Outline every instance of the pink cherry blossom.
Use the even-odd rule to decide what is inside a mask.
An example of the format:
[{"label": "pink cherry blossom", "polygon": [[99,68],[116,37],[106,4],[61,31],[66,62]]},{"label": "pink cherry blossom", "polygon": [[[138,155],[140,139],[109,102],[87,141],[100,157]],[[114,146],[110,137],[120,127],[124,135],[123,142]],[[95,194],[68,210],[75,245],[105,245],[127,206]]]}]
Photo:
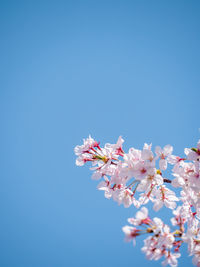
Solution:
[{"label": "pink cherry blossom", "polygon": [[136,238],[139,234],[140,236],[140,230],[137,229],[137,228],[130,226],[124,226],[122,229],[125,234],[125,241],[128,242],[133,241],[134,246],[136,243]]},{"label": "pink cherry blossom", "polygon": [[[126,154],[122,147],[124,140],[120,136],[115,144],[106,143],[104,147],[90,136],[83,140],[83,144],[75,147],[74,151],[76,156],[76,165],[81,166],[91,162],[92,180],[99,180],[98,190],[103,191],[105,198],[112,199],[126,208],[131,206],[136,209],[141,208],[134,217],[128,219],[129,224],[122,228],[126,241],[136,243],[136,238],[145,235],[143,250],[148,260],[156,260],[163,259],[162,265],[168,265],[175,267],[179,264],[177,260],[180,257],[182,245],[185,242],[188,248],[189,255],[193,257],[193,264],[200,267],[200,139],[195,147],[185,149],[186,158],[172,155],[173,147],[167,144],[163,149],[158,145],[155,149],[155,156],[152,150],[152,144],[144,144],[143,149],[130,148]],[[149,210],[144,206],[148,203],[157,212],[164,206],[172,211],[172,215],[170,219],[173,230],[158,217],[151,219]],[[168,162],[173,165],[170,177],[168,178],[162,175],[167,168]],[[176,209],[176,202],[180,205]],[[175,195],[174,187],[177,187]]]},{"label": "pink cherry blossom", "polygon": [[167,168],[168,157],[171,156],[172,150],[173,152],[173,147],[169,145],[166,145],[163,149],[159,146],[156,147],[155,152],[157,156],[156,158],[160,158],[159,162],[159,166],[161,170],[166,170]]},{"label": "pink cherry blossom", "polygon": [[163,266],[170,265],[172,267],[176,267],[178,265],[177,258],[178,258],[182,255],[180,253],[176,253],[166,252],[166,258],[162,263]]},{"label": "pink cherry blossom", "polygon": [[134,218],[129,218],[128,221],[130,224],[137,226],[142,224],[146,224],[148,225],[151,221],[148,216],[148,209],[146,207],[142,207],[141,210],[136,213],[136,217]]},{"label": "pink cherry blossom", "polygon": [[154,202],[154,207],[153,207],[155,211],[158,211],[164,204],[167,208],[174,209],[176,206],[176,202],[174,202],[180,200],[176,197],[174,192],[169,189],[164,185],[163,184],[160,188],[156,190],[154,194],[156,198],[155,198],[153,202]]}]

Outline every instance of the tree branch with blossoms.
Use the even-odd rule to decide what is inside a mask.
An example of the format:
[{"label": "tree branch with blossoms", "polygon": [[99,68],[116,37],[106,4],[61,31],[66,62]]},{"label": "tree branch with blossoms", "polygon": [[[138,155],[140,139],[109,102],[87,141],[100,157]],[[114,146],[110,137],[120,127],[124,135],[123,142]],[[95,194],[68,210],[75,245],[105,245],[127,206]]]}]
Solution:
[{"label": "tree branch with blossoms", "polygon": [[[92,165],[91,170],[93,170],[92,179],[97,180],[101,180],[97,188],[103,191],[106,198],[113,200],[127,208],[132,205],[139,209],[134,218],[128,218],[129,225],[124,226],[122,229],[125,235],[125,241],[136,243],[136,238],[144,234],[149,236],[144,241],[144,245],[141,250],[146,254],[147,259],[152,260],[157,260],[164,258],[161,264],[174,267],[178,265],[177,259],[181,256],[180,249],[183,243],[187,243],[189,255],[193,257],[193,265],[200,266],[200,139],[196,148],[185,148],[185,158],[172,155],[173,149],[172,145],[166,145],[163,149],[158,146],[155,149],[155,153],[152,152],[152,146],[145,143],[142,151],[131,147],[126,154],[122,147],[124,141],[120,135],[116,144],[111,144],[107,143],[104,147],[100,147],[100,143],[89,137],[83,140],[83,145],[75,147],[74,151],[77,156],[76,165],[81,166],[90,161]],[[151,219],[148,210],[145,206],[149,201],[153,203],[153,209],[157,212],[164,206],[172,210],[172,214],[171,223],[175,229],[174,231],[158,217]],[[163,173],[167,170],[168,164],[172,164],[172,180],[165,177]],[[175,188],[180,188],[180,197],[176,196],[175,192],[167,187],[168,184]],[[177,207],[176,201],[180,203]]]}]

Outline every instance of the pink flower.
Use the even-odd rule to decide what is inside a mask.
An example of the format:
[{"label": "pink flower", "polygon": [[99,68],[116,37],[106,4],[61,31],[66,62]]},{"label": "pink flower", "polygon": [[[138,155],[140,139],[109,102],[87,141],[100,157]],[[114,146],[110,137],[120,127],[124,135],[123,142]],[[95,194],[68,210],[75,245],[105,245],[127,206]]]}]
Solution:
[{"label": "pink flower", "polygon": [[148,209],[146,207],[142,207],[140,211],[137,212],[135,218],[129,218],[128,221],[130,224],[137,226],[142,224],[146,224],[148,225],[151,221],[149,217],[148,216]]},{"label": "pink flower", "polygon": [[168,157],[172,154],[173,148],[171,145],[167,145],[162,149],[160,146],[156,146],[155,151],[156,155],[157,155],[156,159],[160,157],[159,166],[161,170],[166,170],[167,168]]},{"label": "pink flower", "polygon": [[122,229],[122,230],[125,234],[125,241],[128,242],[133,241],[134,246],[136,243],[136,237],[140,235],[140,230],[137,229],[137,228],[130,226],[124,226]]},{"label": "pink flower", "polygon": [[197,144],[197,148],[193,148],[189,149],[190,148],[185,148],[184,152],[185,152],[186,155],[188,160],[195,161],[199,161],[200,159],[200,139]]},{"label": "pink flower", "polygon": [[155,211],[158,211],[164,205],[168,208],[173,209],[177,206],[176,205],[175,201],[179,201],[180,200],[176,197],[174,192],[169,189],[164,185],[163,185],[158,189],[156,190],[154,194],[156,197],[157,198],[153,201],[154,203],[154,207],[153,207]]},{"label": "pink flower", "polygon": [[182,255],[179,253],[175,253],[167,252],[166,250],[166,258],[162,263],[163,266],[170,265],[172,267],[176,267],[178,265],[177,258],[178,258]]},{"label": "pink flower", "polygon": [[[164,206],[173,210],[173,215],[170,221],[175,228],[171,233],[170,227],[157,217],[150,219],[148,209],[144,206],[136,213],[135,217],[127,219],[131,226],[124,226],[122,229],[125,234],[125,241],[131,241],[135,244],[136,237],[143,234],[150,235],[144,241],[144,246],[142,250],[146,255],[149,260],[157,260],[164,256],[163,265],[177,266],[177,260],[181,254],[172,252],[178,252],[183,242],[187,243],[189,254],[193,256],[193,263],[200,267],[200,139],[196,148],[186,148],[185,152],[187,159],[172,155],[173,147],[167,144],[163,149],[157,145],[155,150],[156,156],[154,156],[151,146],[145,143],[142,151],[131,147],[127,154],[123,151],[122,146],[124,141],[120,135],[116,144],[106,144],[102,149],[99,145],[90,135],[88,138],[83,140],[83,145],[75,147],[74,151],[77,157],[76,164],[82,166],[87,162],[91,162],[93,171],[92,179],[97,180],[101,180],[98,186],[99,190],[103,191],[106,198],[111,198],[119,204],[123,204],[126,209],[132,205],[137,208],[148,203],[150,199],[153,203],[153,209],[157,211]],[[166,170],[168,163],[174,165],[172,170],[173,180],[165,178],[163,178],[161,170]],[[171,183],[173,187],[181,188],[180,193],[180,199],[174,194],[176,193],[165,186],[164,183]],[[182,204],[175,210],[177,201],[181,200]],[[160,169],[156,169],[156,160],[158,160]],[[138,229],[132,226],[142,227]]]}]

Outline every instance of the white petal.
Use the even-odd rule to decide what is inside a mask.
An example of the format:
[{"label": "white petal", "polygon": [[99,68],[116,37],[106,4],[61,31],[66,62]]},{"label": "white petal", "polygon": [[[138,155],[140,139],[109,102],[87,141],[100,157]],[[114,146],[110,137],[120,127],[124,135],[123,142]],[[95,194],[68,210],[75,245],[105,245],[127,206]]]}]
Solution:
[{"label": "white petal", "polygon": [[162,153],[162,150],[160,146],[156,146],[155,151],[155,152],[159,157]]},{"label": "white petal", "polygon": [[161,159],[159,162],[159,166],[161,170],[166,170],[167,168],[167,161],[165,159]]},{"label": "white petal", "polygon": [[171,154],[173,150],[173,147],[170,145],[166,145],[163,150],[164,150],[164,155],[167,156]]},{"label": "white petal", "polygon": [[103,175],[99,172],[94,172],[92,175],[92,179],[95,180],[99,180],[102,176]]}]

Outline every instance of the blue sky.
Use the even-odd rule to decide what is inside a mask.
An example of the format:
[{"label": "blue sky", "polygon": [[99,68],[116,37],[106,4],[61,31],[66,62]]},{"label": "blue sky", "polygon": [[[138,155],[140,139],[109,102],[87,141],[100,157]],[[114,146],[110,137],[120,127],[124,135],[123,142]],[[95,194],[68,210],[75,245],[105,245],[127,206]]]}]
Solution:
[{"label": "blue sky", "polygon": [[[5,1],[1,0],[0,5],[0,125],[0,215],[0,266],[30,267],[47,266],[98,266],[160,266],[160,262],[148,262],[140,251],[142,239],[138,241],[137,247],[125,243],[121,227],[126,224],[126,219],[136,213],[134,208],[125,209],[111,201],[104,199],[102,192],[96,190],[97,183],[90,179],[91,172],[87,167],[79,168],[75,166],[74,146],[82,143],[82,139],[90,134],[103,144],[107,142],[114,143],[121,134],[125,140],[125,150],[132,146],[141,148],[144,142],[162,146],[168,144],[174,145],[175,154],[183,155],[184,147],[194,146],[199,138],[200,60],[200,1],[147,1]],[[179,262],[182,267],[192,265],[190,258],[185,254]],[[161,213],[167,219],[164,208]]]}]

